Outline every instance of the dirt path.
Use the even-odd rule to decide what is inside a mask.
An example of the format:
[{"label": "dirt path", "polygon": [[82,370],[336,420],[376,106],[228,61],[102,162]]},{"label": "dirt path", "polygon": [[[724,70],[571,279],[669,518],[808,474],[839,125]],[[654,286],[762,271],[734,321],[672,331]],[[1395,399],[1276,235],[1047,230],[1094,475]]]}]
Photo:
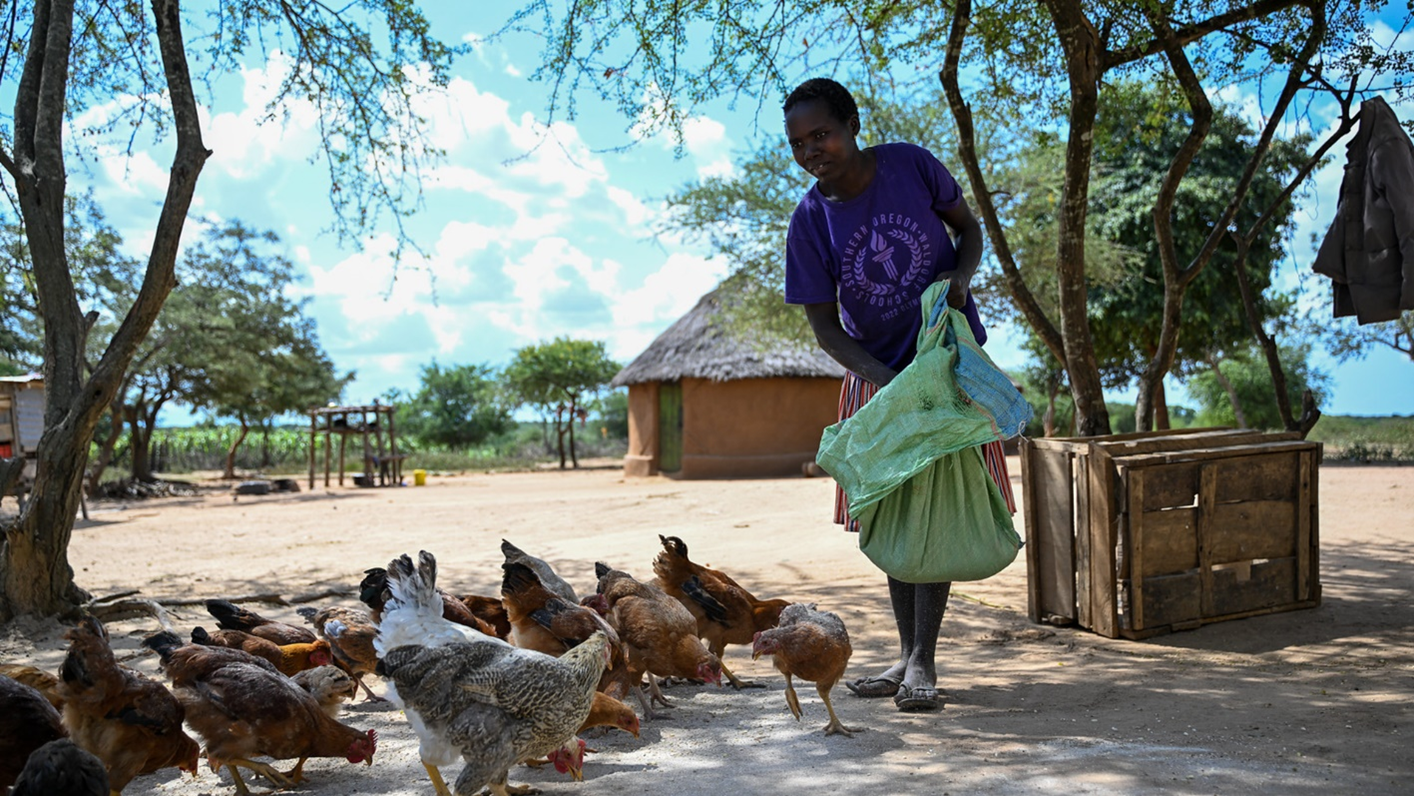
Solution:
[{"label": "dirt path", "polygon": [[[1141,642],[1107,640],[1083,631],[1032,625],[1027,618],[1024,561],[988,581],[957,585],[945,624],[940,678],[950,700],[940,715],[900,714],[888,700],[861,700],[839,688],[834,698],[844,723],[870,728],[853,738],[822,736],[825,711],[809,685],[800,691],[806,719],[797,724],[786,709],[780,676],[740,647],[727,650],[733,669],[769,687],[745,692],[686,686],[668,692],[680,703],[669,718],[645,724],[640,740],[619,733],[598,738],[580,786],[550,771],[513,771],[513,781],[533,783],[549,794],[856,794],[869,792],[918,794],[1161,793],[1403,794],[1411,791],[1414,681],[1414,468],[1325,466],[1320,474],[1323,605],[1318,609],[1225,623]],[[581,592],[592,589],[594,560],[649,578],[660,532],[686,539],[694,559],[727,571],[759,595],[812,601],[843,616],[854,642],[851,677],[886,667],[896,644],[881,575],[827,519],[832,482],[824,479],[688,482],[622,478],[616,468],[432,478],[426,487],[374,490],[346,488],[235,500],[228,494],[98,505],[75,532],[70,555],[80,583],[98,596],[136,588],[154,599],[276,592],[289,595],[357,584],[363,570],[424,547],[438,555],[443,582],[454,591],[498,592],[502,537],[548,560]],[[374,767],[311,760],[308,783],[290,793],[430,795],[406,721],[386,705],[358,703],[346,710],[345,722],[380,730],[380,748]],[[27,626],[0,630],[0,658],[56,667],[65,647],[55,628]],[[195,781],[170,771],[137,779],[128,794],[232,794],[229,777],[206,771]],[[156,627],[148,618],[112,624],[114,643],[135,667],[156,670],[135,642]],[[181,632],[211,620],[199,609],[179,609],[173,617]],[[290,608],[254,606],[264,614],[299,621]]]}]

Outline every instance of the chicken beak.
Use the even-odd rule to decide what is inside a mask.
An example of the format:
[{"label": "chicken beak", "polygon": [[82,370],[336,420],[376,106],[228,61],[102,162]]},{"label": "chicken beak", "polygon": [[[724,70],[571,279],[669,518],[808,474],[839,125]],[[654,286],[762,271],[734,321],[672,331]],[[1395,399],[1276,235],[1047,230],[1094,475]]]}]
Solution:
[{"label": "chicken beak", "polygon": [[578,768],[571,768],[570,772],[573,778],[577,782],[583,782],[583,776],[582,769]]}]

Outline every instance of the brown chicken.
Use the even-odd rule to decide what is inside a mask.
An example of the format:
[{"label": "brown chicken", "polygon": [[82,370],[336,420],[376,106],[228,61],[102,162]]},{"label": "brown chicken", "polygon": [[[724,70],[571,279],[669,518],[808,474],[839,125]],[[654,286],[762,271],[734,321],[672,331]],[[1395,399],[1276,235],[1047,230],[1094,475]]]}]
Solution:
[{"label": "brown chicken", "polygon": [[310,629],[292,624],[267,619],[252,611],[239,607],[228,601],[208,598],[205,602],[206,609],[217,621],[218,627],[222,629],[243,631],[271,641],[278,645],[301,643],[313,643],[317,637]]},{"label": "brown chicken", "polygon": [[501,599],[497,597],[473,594],[465,594],[457,598],[476,616],[492,628],[495,636],[504,640],[509,638],[511,627],[507,611]]},{"label": "brown chicken", "polygon": [[[389,596],[387,581],[387,570],[383,568],[373,568],[366,571],[366,576],[360,584],[359,599],[370,607],[372,621],[375,625],[380,624],[383,611]],[[440,588],[436,590],[442,599],[443,618],[454,623],[469,627],[487,635],[497,636],[495,626],[473,613],[464,601]]]},{"label": "brown chicken", "polygon": [[787,704],[795,718],[800,721],[802,713],[792,682],[792,676],[814,682],[831,718],[824,729],[826,735],[839,734],[850,736],[863,728],[847,727],[841,723],[833,709],[829,694],[844,672],[852,652],[847,630],[837,614],[817,610],[815,604],[796,604],[789,605],[781,614],[778,627],[759,632],[753,643],[753,660],[764,654],[772,654],[775,667],[785,676]]},{"label": "brown chicken", "polygon": [[330,664],[333,659],[329,643],[321,639],[308,643],[294,643],[281,645],[239,630],[217,630],[210,633],[200,626],[192,630],[191,639],[194,644],[240,649],[272,663],[280,673],[290,676],[304,670]]},{"label": "brown chicken", "polygon": [[694,618],[681,604],[655,585],[639,582],[626,572],[617,571],[598,561],[596,565],[599,593],[603,599],[593,601],[607,611],[607,619],[620,638],[625,663],[610,670],[600,684],[600,689],[619,700],[631,691],[643,708],[645,719],[655,718],[649,699],[643,695],[641,681],[646,674],[653,699],[667,706],[672,706],[657,689],[653,675],[703,680],[721,686],[721,669],[720,660],[706,648],[698,637]]},{"label": "brown chicken", "polygon": [[377,662],[377,653],[372,643],[378,631],[367,612],[361,610],[336,606],[329,606],[321,609],[301,608],[296,611],[313,625],[317,633],[329,644],[335,664],[350,675],[358,688],[363,690],[367,701],[381,702],[385,699],[375,695],[363,680],[364,675],[374,672]]},{"label": "brown chicken", "polygon": [[29,665],[19,664],[0,664],[0,676],[5,676],[29,686],[39,691],[57,710],[62,711],[63,700],[59,693],[60,681],[56,675]]},{"label": "brown chicken", "polygon": [[568,601],[548,590],[533,570],[524,564],[508,562],[503,565],[502,597],[512,629],[510,641],[519,647],[558,656],[585,640],[597,630],[610,634],[611,643],[617,641],[607,622],[595,611]]},{"label": "brown chicken", "polygon": [[359,685],[355,679],[342,669],[335,665],[323,665],[299,672],[290,679],[313,696],[328,716],[337,718],[342,703],[351,700],[357,695]]},{"label": "brown chicken", "polygon": [[0,676],[0,793],[4,793],[16,779],[31,754],[46,743],[67,736],[58,711],[41,692],[31,686],[6,676]]},{"label": "brown chicken", "polygon": [[101,622],[88,616],[64,635],[71,645],[60,670],[61,694],[65,701],[63,719],[73,741],[105,763],[111,791],[119,794],[134,777],[172,766],[196,774],[199,750],[196,742],[183,731],[184,708],[164,685],[117,663]]},{"label": "brown chicken", "polygon": [[[697,632],[712,653],[721,659],[727,644],[751,644],[757,632],[776,626],[782,610],[790,603],[782,599],[760,600],[723,573],[689,561],[687,545],[679,538],[659,535],[663,548],[653,562],[655,581],[665,592],[679,600],[693,615],[697,623]],[[722,660],[722,673],[735,688],[760,687],[760,684],[739,680]]]},{"label": "brown chicken", "polygon": [[[145,640],[144,644],[160,653],[162,669],[167,673],[185,709],[188,722],[205,743],[205,753],[213,769],[228,768],[239,794],[250,794],[237,769],[246,767],[284,788],[303,781],[303,766],[310,757],[342,757],[353,763],[372,762],[378,736],[374,730],[361,731],[340,723],[326,714],[314,697],[287,678],[247,656],[243,659],[227,654],[241,651],[193,644],[182,645],[174,633],[160,633]],[[269,764],[253,761],[260,756],[298,761],[292,770],[282,773]]]}]

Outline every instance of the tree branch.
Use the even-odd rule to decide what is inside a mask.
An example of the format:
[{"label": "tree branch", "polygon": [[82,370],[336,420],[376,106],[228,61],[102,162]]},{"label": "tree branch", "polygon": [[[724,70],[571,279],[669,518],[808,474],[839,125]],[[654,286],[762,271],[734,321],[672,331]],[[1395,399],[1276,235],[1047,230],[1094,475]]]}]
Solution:
[{"label": "tree branch", "polygon": [[959,64],[971,12],[971,0],[958,0],[955,6],[943,66],[938,76],[957,124],[959,152],[993,248],[1015,303],[1035,332],[1058,362],[1065,363],[1064,342],[1059,331],[1032,294],[1016,263],[985,178],[978,161],[972,113],[961,92],[959,82]]}]

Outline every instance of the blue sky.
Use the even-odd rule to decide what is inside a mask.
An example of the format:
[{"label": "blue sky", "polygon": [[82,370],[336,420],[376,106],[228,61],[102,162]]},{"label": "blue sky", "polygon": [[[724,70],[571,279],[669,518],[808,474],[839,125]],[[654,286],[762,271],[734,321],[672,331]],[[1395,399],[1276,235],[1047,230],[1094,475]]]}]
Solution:
[{"label": "blue sky", "polygon": [[[298,289],[318,324],[321,341],[339,369],[358,372],[344,400],[364,403],[392,388],[414,389],[423,364],[506,363],[516,348],[563,334],[605,341],[612,356],[626,363],[724,276],[728,267],[700,245],[652,233],[665,195],[703,175],[732,173],[732,154],[750,149],[756,135],[775,132],[772,98],[757,129],[749,107],[737,112],[716,104],[688,124],[681,158],[667,139],[636,140],[628,119],[588,96],[580,96],[578,119],[558,122],[550,138],[543,126],[547,87],[530,79],[540,53],[539,40],[527,37],[477,47],[457,64],[448,92],[424,103],[430,133],[449,157],[424,180],[425,206],[409,224],[426,257],[412,255],[395,267],[387,234],[370,234],[359,250],[324,232],[330,225],[327,176],[319,163],[314,114],[297,106],[283,119],[268,122],[262,109],[272,75],[285,67],[278,58],[224,78],[214,107],[206,107],[205,143],[213,151],[199,182],[193,215],[214,219],[234,219],[281,234],[303,277]],[[170,148],[160,143],[127,158],[111,151],[70,180],[73,188],[93,186],[97,198],[135,253],[147,246],[163,193]],[[1341,366],[1322,362],[1335,376],[1335,391],[1324,410],[1337,414],[1414,414],[1414,362],[1379,350],[1365,360]],[[1340,162],[1319,173],[1299,212],[1302,226],[1283,276],[1312,306],[1323,306],[1329,287],[1309,273],[1311,234],[1322,235],[1334,212]],[[502,4],[433,3],[430,15],[444,38],[475,41],[498,26],[510,8]],[[1022,364],[1006,329],[997,329],[988,348],[1004,368]],[[1253,98],[1231,94],[1227,99],[1249,102],[1253,115],[1261,112]],[[182,425],[189,417],[174,411],[165,422]],[[1403,119],[1414,115],[1414,107],[1395,108]],[[188,241],[199,233],[199,224],[188,224]]]}]

